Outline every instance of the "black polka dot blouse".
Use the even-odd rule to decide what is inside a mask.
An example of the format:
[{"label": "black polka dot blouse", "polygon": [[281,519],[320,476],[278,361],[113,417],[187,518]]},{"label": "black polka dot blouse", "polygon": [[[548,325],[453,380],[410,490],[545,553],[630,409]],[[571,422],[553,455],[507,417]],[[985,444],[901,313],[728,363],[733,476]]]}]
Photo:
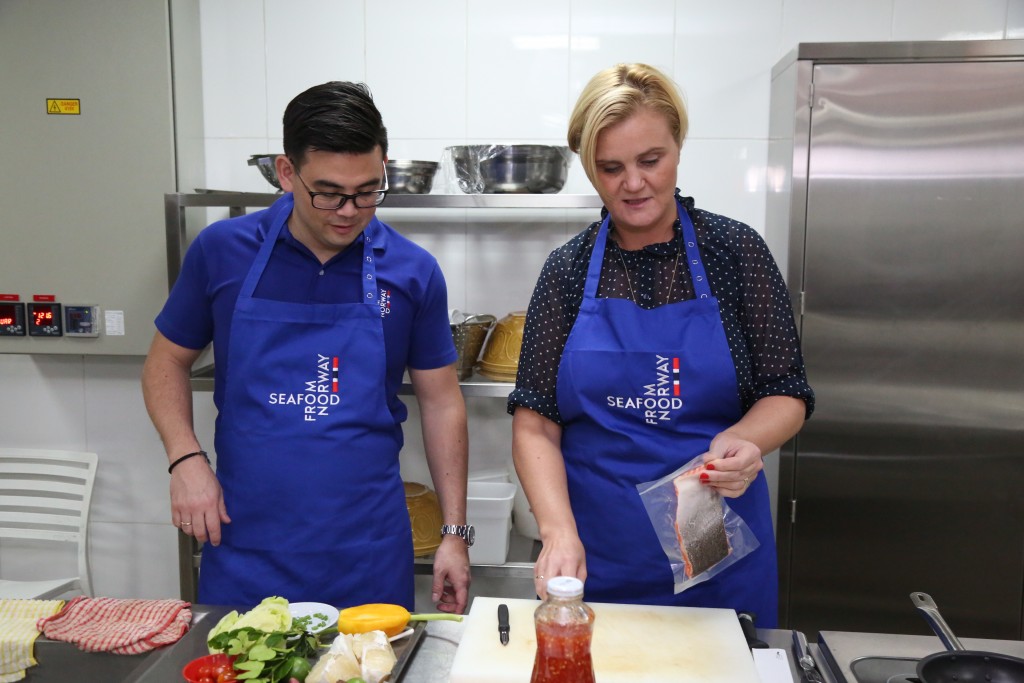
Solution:
[{"label": "black polka dot blouse", "polygon": [[[814,395],[807,379],[788,291],[782,276],[763,238],[749,226],[728,218],[695,208],[693,198],[680,198],[693,223],[711,289],[718,302],[730,351],[736,368],[739,397],[744,413],[760,398],[776,395],[791,396],[805,400],[807,418],[813,413]],[[515,388],[508,398],[508,413],[513,413],[518,406],[525,406],[562,425],[556,398],[557,373],[564,346],[581,307],[586,274],[600,222],[596,222],[547,256],[529,305]],[[681,229],[677,218],[674,238],[669,242],[653,244],[636,251],[621,250],[614,239],[608,239],[597,293],[599,297],[632,299],[645,309],[695,298],[686,258],[678,258],[681,245]]]}]

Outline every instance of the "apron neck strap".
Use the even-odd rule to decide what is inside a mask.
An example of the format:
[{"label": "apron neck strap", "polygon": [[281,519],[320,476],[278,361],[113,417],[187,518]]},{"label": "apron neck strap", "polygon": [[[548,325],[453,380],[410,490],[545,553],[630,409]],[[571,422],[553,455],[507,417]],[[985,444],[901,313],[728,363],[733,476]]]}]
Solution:
[{"label": "apron neck strap", "polygon": [[[251,298],[268,263],[274,247],[281,234],[294,207],[293,199],[283,198],[268,211],[267,218],[270,224],[267,234],[243,283],[239,295],[241,297]],[[379,235],[380,225],[375,215],[362,233],[362,239],[361,276],[362,296],[359,303],[375,305],[377,290],[374,252],[371,243],[375,241]]]},{"label": "apron neck strap", "polygon": [[[711,292],[699,251],[694,226],[682,203],[677,201],[676,206],[682,233],[682,244],[688,263],[692,286],[698,299],[710,298]],[[604,218],[599,228],[590,260],[584,290],[584,298],[595,298],[600,277],[602,263],[610,230],[610,212]]]}]

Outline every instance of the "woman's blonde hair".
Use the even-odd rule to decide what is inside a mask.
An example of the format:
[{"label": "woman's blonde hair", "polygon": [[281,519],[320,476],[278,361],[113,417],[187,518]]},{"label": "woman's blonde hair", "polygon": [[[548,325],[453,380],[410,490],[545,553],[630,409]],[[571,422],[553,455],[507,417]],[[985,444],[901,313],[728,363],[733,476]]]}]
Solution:
[{"label": "woman's blonde hair", "polygon": [[674,138],[681,148],[688,129],[688,118],[684,102],[676,84],[657,68],[641,63],[617,65],[599,72],[589,82],[580,95],[570,118],[567,138],[570,149],[579,154],[585,171],[591,182],[595,184],[596,168],[595,154],[598,136],[604,130],[626,119],[642,107],[648,107],[664,115],[670,124]]}]

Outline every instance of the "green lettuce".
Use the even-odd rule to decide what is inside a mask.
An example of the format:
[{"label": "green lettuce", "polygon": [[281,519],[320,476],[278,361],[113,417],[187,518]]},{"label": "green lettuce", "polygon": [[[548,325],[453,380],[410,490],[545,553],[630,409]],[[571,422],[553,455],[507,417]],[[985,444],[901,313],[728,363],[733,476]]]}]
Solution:
[{"label": "green lettuce", "polygon": [[[292,624],[292,618],[288,608],[288,602],[284,597],[266,597],[261,603],[251,610],[241,615],[234,610],[225,615],[214,627],[207,636],[208,643],[219,634],[244,628],[251,628],[265,633],[284,632],[291,630]],[[210,646],[211,653],[216,651]]]}]

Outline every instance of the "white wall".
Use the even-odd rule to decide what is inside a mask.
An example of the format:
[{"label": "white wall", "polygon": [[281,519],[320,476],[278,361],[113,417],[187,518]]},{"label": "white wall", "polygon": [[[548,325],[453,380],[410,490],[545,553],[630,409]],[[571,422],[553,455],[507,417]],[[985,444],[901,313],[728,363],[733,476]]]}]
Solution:
[{"label": "white wall", "polygon": [[[264,192],[270,188],[246,161],[250,154],[280,151],[280,118],[287,100],[308,86],[328,80],[357,80],[369,83],[391,133],[391,157],[439,160],[446,144],[525,141],[563,144],[566,121],[578,91],[595,71],[620,61],[646,61],[669,71],[683,87],[691,112],[691,132],[683,151],[679,183],[704,208],[738,218],[763,231],[770,70],[797,42],[986,39],[1024,38],[1024,0],[727,0],[717,3],[694,0],[521,0],[503,3],[481,0],[203,0],[201,7],[206,141],[207,188]],[[178,595],[176,531],[170,526],[166,466],[162,449],[142,405],[138,379],[142,359],[0,354],[0,443],[11,446],[95,450],[100,456],[92,523],[92,561],[96,594],[119,597],[165,597]],[[382,209],[382,216],[437,254],[448,277],[452,308],[500,315],[526,307],[533,282],[547,252],[584,226],[591,216],[577,212],[423,212]],[[470,399],[472,469],[508,462],[511,425],[500,399]],[[401,462],[406,479],[427,481],[414,409]],[[0,547],[0,575],[36,573],[43,554]],[[210,393],[195,395],[197,429],[205,445],[212,447],[213,408]],[[591,192],[577,161],[564,192]]]}]

